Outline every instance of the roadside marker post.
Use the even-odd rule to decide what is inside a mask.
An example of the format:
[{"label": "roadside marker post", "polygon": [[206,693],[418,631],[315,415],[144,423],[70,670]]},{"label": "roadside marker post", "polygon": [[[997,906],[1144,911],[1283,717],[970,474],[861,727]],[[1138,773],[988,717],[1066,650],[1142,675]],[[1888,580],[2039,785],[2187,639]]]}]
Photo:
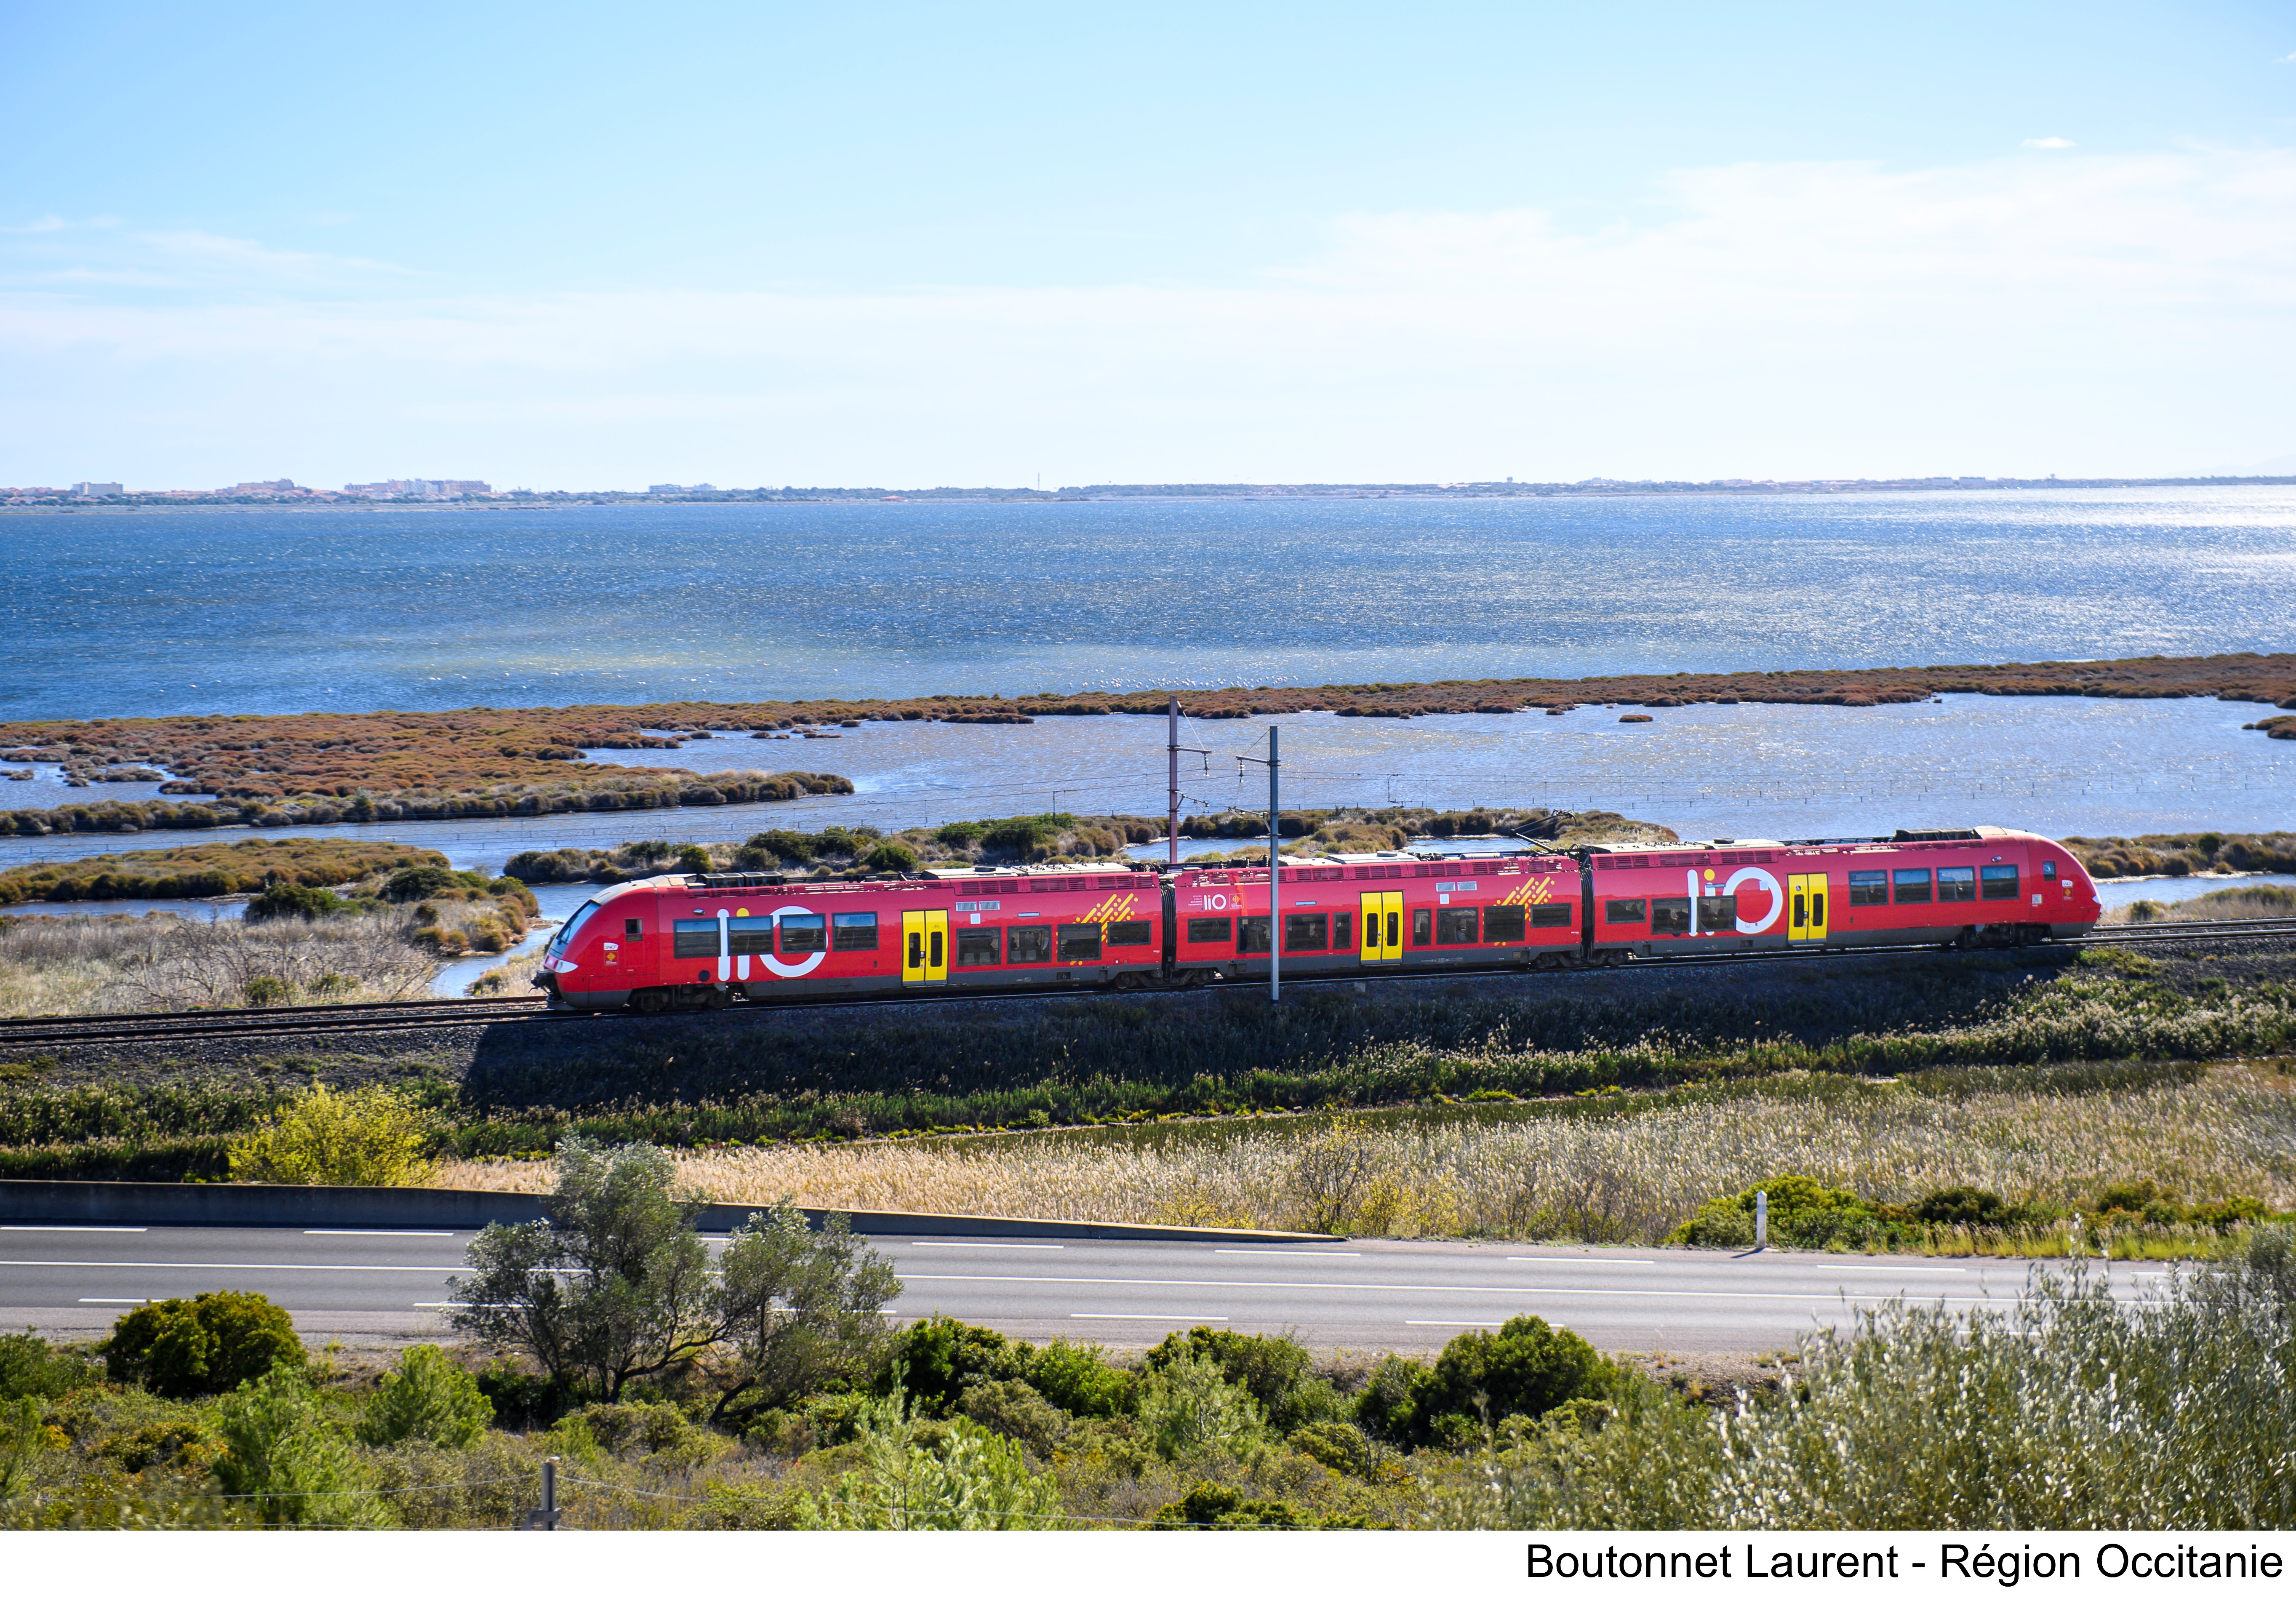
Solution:
[{"label": "roadside marker post", "polygon": [[521,1529],[555,1529],[562,1517],[557,1504],[556,1487],[557,1456],[551,1456],[543,1462],[541,1467],[541,1508],[526,1511],[521,1526]]},{"label": "roadside marker post", "polygon": [[1766,1191],[1758,1191],[1756,1197],[1754,1249],[1759,1251],[1767,1249],[1767,1199]]}]

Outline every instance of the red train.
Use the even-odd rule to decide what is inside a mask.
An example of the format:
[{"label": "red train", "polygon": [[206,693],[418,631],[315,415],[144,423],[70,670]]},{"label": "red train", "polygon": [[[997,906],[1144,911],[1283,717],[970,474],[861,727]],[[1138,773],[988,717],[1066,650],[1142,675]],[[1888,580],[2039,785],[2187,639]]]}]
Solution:
[{"label": "red train", "polygon": [[[1874,945],[2012,947],[2087,933],[2101,914],[2094,883],[2075,858],[2054,841],[2024,832],[1980,827],[1854,840],[1755,840],[1471,856],[1342,856],[1283,867],[1280,914],[1283,972],[1373,974],[1427,968],[1555,970],[1687,955]],[[570,916],[548,946],[535,983],[566,1007],[650,1012],[897,990],[1040,991],[1090,987],[1182,987],[1265,976],[1272,931],[1267,866],[970,868],[851,881],[792,881],[757,873],[665,876],[607,888]]]}]

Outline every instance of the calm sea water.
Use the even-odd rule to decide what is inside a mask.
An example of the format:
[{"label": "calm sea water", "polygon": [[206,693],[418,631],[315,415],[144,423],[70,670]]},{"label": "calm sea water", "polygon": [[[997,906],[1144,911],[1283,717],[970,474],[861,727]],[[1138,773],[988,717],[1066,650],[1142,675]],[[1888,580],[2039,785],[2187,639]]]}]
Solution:
[{"label": "calm sea water", "polygon": [[2291,647],[2296,489],[2256,488],[1618,499],[583,507],[554,510],[0,514],[8,670],[0,674],[0,717],[17,717],[835,696],[1202,684],[1343,682],[2106,657]]}]

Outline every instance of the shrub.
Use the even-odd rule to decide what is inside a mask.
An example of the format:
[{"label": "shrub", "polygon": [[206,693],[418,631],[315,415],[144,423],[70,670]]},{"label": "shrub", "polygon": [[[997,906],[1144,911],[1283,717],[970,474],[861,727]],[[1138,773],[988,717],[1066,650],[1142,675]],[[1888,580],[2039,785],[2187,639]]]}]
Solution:
[{"label": "shrub", "polygon": [[1964,1185],[1931,1193],[1916,1202],[1912,1210],[1919,1219],[1935,1225],[1977,1228],[2004,1228],[2021,1218],[2020,1209],[1995,1193]]},{"label": "shrub", "polygon": [[423,865],[404,867],[393,873],[384,882],[381,896],[397,904],[433,897],[455,889],[485,881],[473,873],[458,873],[442,865]]},{"label": "shrub", "polygon": [[12,1401],[22,1398],[51,1399],[102,1379],[94,1361],[82,1349],[53,1348],[36,1332],[28,1332],[0,1337],[0,1400]]},{"label": "shrub", "polygon": [[888,840],[878,844],[862,856],[859,864],[869,872],[882,874],[893,875],[914,871],[918,865],[918,857],[913,849],[900,843]]},{"label": "shrub", "polygon": [[1538,1417],[1574,1398],[1598,1398],[1608,1393],[1617,1380],[1618,1369],[1582,1338],[1534,1316],[1516,1316],[1496,1332],[1466,1332],[1449,1342],[1390,1424],[1412,1441],[1456,1448],[1469,1444],[1485,1428],[1513,1415]]},{"label": "shrub", "polygon": [[1186,1461],[1218,1455],[1240,1456],[1262,1438],[1264,1418],[1258,1404],[1242,1389],[1225,1381],[1218,1363],[1190,1349],[1173,1357],[1142,1379],[1136,1407],[1142,1433],[1160,1455],[1168,1460]]},{"label": "shrub", "polygon": [[441,1349],[430,1344],[407,1348],[396,1370],[384,1379],[368,1406],[359,1429],[360,1439],[373,1446],[386,1446],[412,1438],[447,1447],[465,1448],[474,1446],[494,1416],[494,1407],[472,1374],[453,1363]]},{"label": "shrub", "polygon": [[1036,1529],[1058,1524],[1060,1503],[1057,1488],[1049,1478],[1030,1475],[1020,1446],[967,1419],[959,1418],[931,1445],[897,1393],[872,1404],[864,1416],[855,1445],[860,1463],[800,1506],[800,1525],[816,1529]]},{"label": "shrub", "polygon": [[1200,1325],[1185,1333],[1172,1333],[1145,1356],[1144,1366],[1152,1372],[1190,1354],[1211,1360],[1219,1369],[1224,1380],[1242,1388],[1259,1407],[1269,1424],[1287,1433],[1308,1422],[1334,1418],[1343,1406],[1328,1384],[1312,1375],[1312,1355],[1300,1341],[1285,1336],[1256,1336]]},{"label": "shrub", "polygon": [[245,906],[244,918],[250,922],[291,916],[308,920],[350,912],[352,903],[324,888],[283,883],[272,885]]},{"label": "shrub", "polygon": [[1885,1250],[1900,1240],[1912,1214],[1904,1209],[1870,1202],[1849,1190],[1827,1188],[1808,1176],[1790,1175],[1769,1179],[1731,1198],[1710,1201],[1670,1236],[1669,1242],[1708,1247],[1748,1247],[1753,1242],[1753,1224],[1758,1192],[1767,1193],[1769,1242],[1789,1247]]},{"label": "shrub", "polygon": [[1004,1381],[981,1383],[967,1389],[957,1402],[958,1412],[988,1430],[1020,1443],[1035,1455],[1047,1457],[1068,1434],[1070,1418],[1024,1381]]},{"label": "shrub", "polygon": [[697,875],[709,873],[717,869],[707,849],[699,845],[691,843],[679,846],[675,859],[680,873]]},{"label": "shrub", "polygon": [[1292,1447],[1333,1471],[1367,1479],[1380,1459],[1379,1447],[1360,1426],[1341,1421],[1319,1421],[1302,1425],[1286,1438]]},{"label": "shrub", "polygon": [[1109,1364],[1099,1348],[1056,1339],[1035,1351],[1028,1360],[1025,1379],[1049,1401],[1069,1414],[1082,1418],[1102,1418],[1121,1414],[1130,1404],[1133,1382],[1129,1373]]},{"label": "shrub", "polygon": [[299,1369],[308,1356],[288,1314],[259,1293],[226,1291],[146,1305],[120,1318],[109,1340],[99,1346],[111,1381],[139,1383],[161,1397],[185,1397],[230,1391],[281,1366]]},{"label": "shrub", "polygon": [[1250,1500],[1238,1489],[1226,1484],[1201,1483],[1181,1499],[1160,1508],[1152,1521],[1155,1529],[1292,1528],[1304,1524],[1296,1508],[1279,1500]]},{"label": "shrub", "polygon": [[389,1523],[389,1517],[372,1496],[359,1491],[357,1464],[345,1441],[329,1423],[300,1369],[276,1369],[250,1383],[222,1405],[217,1420],[225,1450],[214,1463],[213,1474],[225,1493],[245,1501],[250,1514],[266,1525],[376,1526]]},{"label": "shrub", "polygon": [[1025,1344],[1014,1343],[995,1330],[972,1325],[944,1315],[933,1315],[911,1324],[893,1340],[888,1352],[889,1365],[878,1389],[889,1394],[897,1387],[905,1389],[918,1412],[931,1416],[947,1414],[970,1385],[1024,1378],[1033,1351]]},{"label": "shrub", "polygon": [[419,1184],[429,1178],[433,1168],[424,1156],[438,1135],[433,1117],[403,1093],[386,1085],[338,1094],[322,1083],[267,1114],[258,1127],[234,1142],[229,1157],[233,1180],[286,1184],[390,1186]]}]

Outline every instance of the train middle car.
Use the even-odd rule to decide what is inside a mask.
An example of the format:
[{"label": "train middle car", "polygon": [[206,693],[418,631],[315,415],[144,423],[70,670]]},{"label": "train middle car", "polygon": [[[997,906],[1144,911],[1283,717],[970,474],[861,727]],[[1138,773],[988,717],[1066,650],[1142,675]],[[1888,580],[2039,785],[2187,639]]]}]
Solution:
[{"label": "train middle car", "polygon": [[1342,856],[1283,867],[1280,906],[1272,906],[1267,866],[1232,865],[1164,871],[1058,867],[921,873],[906,879],[830,881],[725,874],[663,877],[607,888],[569,919],[547,947],[536,984],[573,1008],[656,1011],[845,995],[1196,985],[1264,976],[1275,946],[1287,973],[1373,976],[1443,968],[1544,970],[1739,952],[1920,944],[2005,947],[2086,933],[2101,914],[2093,881],[2062,846],[2029,833],[1982,828],[1862,839],[1721,843],[1447,857]]}]

